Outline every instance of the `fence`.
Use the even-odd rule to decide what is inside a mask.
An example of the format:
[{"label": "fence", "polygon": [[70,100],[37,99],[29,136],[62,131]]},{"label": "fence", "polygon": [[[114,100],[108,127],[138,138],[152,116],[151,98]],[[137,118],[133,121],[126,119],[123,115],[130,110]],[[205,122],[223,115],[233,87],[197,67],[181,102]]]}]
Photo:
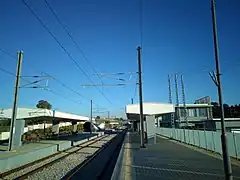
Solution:
[{"label": "fence", "polygon": [[[174,139],[184,143],[192,145],[203,148],[207,150],[208,150],[222,154],[221,137],[221,132],[213,131],[192,130],[187,129],[183,129],[163,128],[156,128],[156,133],[166,137]],[[235,158],[240,159],[240,134],[238,133],[229,133],[231,132],[227,133],[228,147],[230,156]]]}]

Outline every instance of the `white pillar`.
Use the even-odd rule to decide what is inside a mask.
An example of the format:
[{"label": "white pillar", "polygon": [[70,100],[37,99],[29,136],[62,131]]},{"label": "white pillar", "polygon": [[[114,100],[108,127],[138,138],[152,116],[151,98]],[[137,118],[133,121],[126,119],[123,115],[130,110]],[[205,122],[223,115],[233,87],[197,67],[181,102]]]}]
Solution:
[{"label": "white pillar", "polygon": [[25,120],[23,119],[16,119],[15,125],[14,126],[14,130],[15,128],[13,135],[13,142],[12,140],[13,146],[11,146],[15,149],[21,146],[22,144],[22,136],[24,132]]}]

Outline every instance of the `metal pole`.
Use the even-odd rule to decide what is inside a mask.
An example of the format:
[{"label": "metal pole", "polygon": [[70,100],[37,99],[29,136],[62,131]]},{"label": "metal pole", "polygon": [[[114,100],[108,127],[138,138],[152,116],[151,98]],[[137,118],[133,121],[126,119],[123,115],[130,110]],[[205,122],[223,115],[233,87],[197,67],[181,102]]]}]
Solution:
[{"label": "metal pole", "polygon": [[178,122],[179,127],[179,129],[181,124],[179,111],[180,109],[179,104],[178,89],[178,77],[176,73],[175,75],[175,82],[176,96],[176,109],[175,107],[176,113],[176,118]]},{"label": "metal pole", "polygon": [[14,99],[12,113],[11,123],[10,130],[10,134],[8,147],[8,151],[11,151],[13,147],[13,139],[14,129],[17,113],[18,94],[18,92],[20,84],[20,78],[22,63],[23,52],[21,51],[19,52],[18,53],[18,61],[17,65],[16,80],[14,94]]},{"label": "metal pole", "polygon": [[110,117],[110,111],[106,111],[108,112],[108,120]]},{"label": "metal pole", "polygon": [[215,10],[215,0],[213,0],[211,1],[212,9],[212,17],[213,29],[214,47],[215,56],[216,66],[216,73],[218,93],[219,103],[220,107],[221,125],[222,132],[221,136],[222,146],[223,160],[225,175],[225,179],[227,180],[231,180],[233,179],[232,174],[231,162],[230,159],[227,144],[227,137],[224,120],[224,112],[222,95],[221,78],[219,56],[218,42],[217,35],[216,13]]},{"label": "metal pole", "polygon": [[184,116],[184,122],[185,122],[183,127],[184,131],[183,129],[184,133],[184,140],[186,144],[186,133],[185,129],[187,125],[188,127],[187,116],[186,108],[185,93],[184,88],[183,75],[181,75],[181,79],[182,93],[183,106]]},{"label": "metal pole", "polygon": [[[168,83],[169,97],[169,103],[172,104],[172,93],[171,82],[171,78],[169,74],[168,77]],[[174,128],[175,128],[175,122],[174,117],[175,119],[174,114],[175,113],[171,113],[171,127]]]},{"label": "metal pole", "polygon": [[144,123],[143,108],[142,90],[142,77],[141,62],[141,48],[139,45],[137,49],[138,53],[138,67],[139,83],[139,99],[140,115],[140,128],[141,128],[140,132],[141,142],[141,146],[139,147],[144,148],[145,148],[144,141]]},{"label": "metal pole", "polygon": [[181,75],[181,79],[182,91],[183,104],[184,108],[184,118],[186,125],[187,127],[188,125],[187,110],[186,106],[186,102],[185,89],[184,84],[183,75]]},{"label": "metal pole", "polygon": [[90,108],[90,133],[92,133],[92,129],[91,126],[92,128],[92,123],[93,109],[93,101],[91,99]]},{"label": "metal pole", "polygon": [[169,96],[169,103],[172,104],[172,96],[171,83],[171,79],[169,74],[168,77],[168,82]]},{"label": "metal pole", "polygon": [[92,124],[92,120],[93,110],[92,103],[93,103],[91,99],[90,104],[90,121]]}]

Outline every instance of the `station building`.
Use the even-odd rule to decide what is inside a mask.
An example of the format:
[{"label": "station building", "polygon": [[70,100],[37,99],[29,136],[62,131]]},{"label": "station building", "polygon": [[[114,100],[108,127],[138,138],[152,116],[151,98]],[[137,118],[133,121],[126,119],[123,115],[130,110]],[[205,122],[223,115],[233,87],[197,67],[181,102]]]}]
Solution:
[{"label": "station building", "polygon": [[[218,118],[213,118],[212,110],[213,106],[208,103],[198,104],[186,104],[185,106],[182,104],[176,105],[172,104],[154,103],[143,103],[144,126],[152,126],[152,122],[148,123],[148,119],[154,120],[154,127],[181,128],[202,130],[215,131],[221,131],[221,120]],[[132,129],[136,131],[140,131],[139,108],[139,104],[130,104],[126,106],[126,114],[128,118],[132,125]],[[236,130],[239,131],[240,127],[240,118],[225,118],[225,124],[227,131],[231,132]],[[185,114],[186,111],[186,116]]]}]

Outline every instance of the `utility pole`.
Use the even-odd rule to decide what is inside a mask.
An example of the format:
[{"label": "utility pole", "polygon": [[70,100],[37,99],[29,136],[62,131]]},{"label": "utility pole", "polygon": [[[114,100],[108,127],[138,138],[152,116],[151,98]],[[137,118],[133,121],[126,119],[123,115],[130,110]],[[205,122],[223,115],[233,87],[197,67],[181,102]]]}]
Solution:
[{"label": "utility pole", "polygon": [[93,109],[93,105],[92,107],[93,101],[91,99],[90,104],[90,122],[92,123]]},{"label": "utility pole", "polygon": [[168,75],[168,82],[169,96],[169,103],[172,104],[172,96],[171,83],[170,75]]},{"label": "utility pole", "polygon": [[[169,74],[168,77],[168,83],[169,97],[169,103],[172,104],[172,93],[171,82],[171,78]],[[171,113],[171,126],[174,127],[175,127],[174,113]]]},{"label": "utility pole", "polygon": [[181,123],[180,119],[179,108],[180,110],[179,104],[178,89],[178,77],[176,73],[175,76],[175,82],[176,96],[176,107],[178,108],[175,108],[176,112],[176,118],[179,124],[179,128]]},{"label": "utility pole", "polygon": [[93,104],[92,106],[93,102],[91,99],[90,104],[90,130],[92,134],[92,127],[91,129],[92,125],[92,121],[93,111]]},{"label": "utility pole", "polygon": [[139,147],[144,148],[145,148],[144,141],[144,123],[143,108],[142,90],[142,77],[141,62],[141,48],[139,45],[137,49],[138,53],[138,67],[139,83],[139,98],[140,114],[140,125],[141,129],[140,133],[141,141],[141,146]]},{"label": "utility pole", "polygon": [[17,113],[18,94],[18,92],[20,84],[20,79],[22,63],[23,53],[21,50],[19,53],[18,51],[18,59],[16,75],[16,80],[14,92],[14,99],[12,113],[11,123],[10,130],[10,134],[8,147],[8,151],[11,151],[13,147],[13,141],[14,141],[13,139],[14,129]]},{"label": "utility pole", "polygon": [[110,111],[107,111],[108,115],[108,120],[110,117]]},{"label": "utility pole", "polygon": [[181,79],[182,93],[182,97],[184,109],[184,118],[186,125],[187,127],[188,125],[187,110],[186,105],[186,100],[185,91],[184,84],[183,75],[181,75]]},{"label": "utility pole", "polygon": [[231,162],[230,159],[227,144],[227,136],[225,127],[224,116],[224,112],[222,95],[221,78],[219,56],[218,40],[217,35],[216,13],[215,10],[215,0],[213,0],[211,1],[212,11],[212,17],[213,29],[214,47],[215,56],[216,66],[216,80],[215,84],[217,85],[218,91],[218,95],[220,108],[221,124],[221,128],[222,132],[221,136],[222,146],[223,160],[225,175],[225,179],[227,180],[231,180],[233,179],[232,174]]}]

